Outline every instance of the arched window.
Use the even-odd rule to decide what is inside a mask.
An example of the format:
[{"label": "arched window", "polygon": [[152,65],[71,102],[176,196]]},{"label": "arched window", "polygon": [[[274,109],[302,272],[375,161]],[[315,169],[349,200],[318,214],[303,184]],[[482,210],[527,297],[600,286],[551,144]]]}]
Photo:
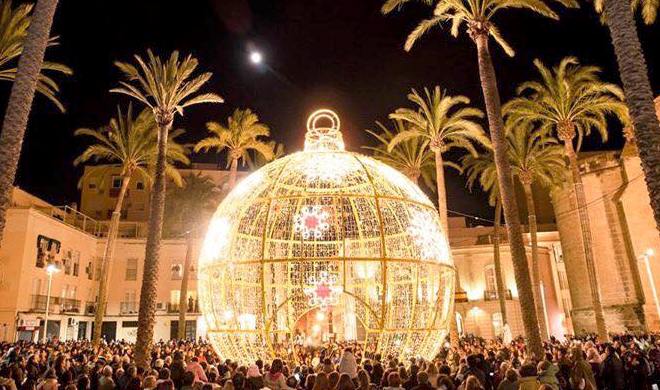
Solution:
[{"label": "arched window", "polygon": [[464,325],[462,316],[457,310],[455,313],[456,328],[459,335],[463,335],[464,333]]},{"label": "arched window", "polygon": [[497,312],[492,314],[492,320],[493,328],[495,336],[501,336],[503,332],[503,323],[502,314],[501,312]]}]

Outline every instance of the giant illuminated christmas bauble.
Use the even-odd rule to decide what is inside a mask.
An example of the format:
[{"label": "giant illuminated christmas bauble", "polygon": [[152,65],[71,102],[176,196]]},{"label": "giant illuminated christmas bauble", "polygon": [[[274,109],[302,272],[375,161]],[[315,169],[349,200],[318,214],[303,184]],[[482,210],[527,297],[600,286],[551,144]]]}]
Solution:
[{"label": "giant illuminated christmas bauble", "polygon": [[[210,223],[199,260],[199,297],[207,325],[208,337],[221,357],[248,363],[285,354],[296,343],[309,343],[321,327],[309,325],[316,318],[325,318],[322,339],[355,340],[382,354],[397,354],[403,358],[416,357],[432,358],[439,350],[448,331],[454,286],[454,268],[446,237],[433,204],[421,190],[400,172],[370,157],[345,151],[337,116],[329,110],[319,110],[309,117],[304,151],[291,154],[271,162],[239,182],[219,206]],[[307,315],[312,311],[322,313],[315,316]]]}]

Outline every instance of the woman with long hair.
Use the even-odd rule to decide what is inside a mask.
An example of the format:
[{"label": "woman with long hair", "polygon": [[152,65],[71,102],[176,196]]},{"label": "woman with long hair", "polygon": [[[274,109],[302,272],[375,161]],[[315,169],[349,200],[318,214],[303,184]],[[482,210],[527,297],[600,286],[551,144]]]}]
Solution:
[{"label": "woman with long hair", "polygon": [[328,376],[323,372],[319,372],[316,376],[312,390],[330,390],[329,382],[328,380]]},{"label": "woman with long hair", "polygon": [[286,378],[283,372],[285,368],[281,359],[273,359],[270,369],[264,378],[264,385],[272,390],[286,390],[289,388],[286,383]]}]

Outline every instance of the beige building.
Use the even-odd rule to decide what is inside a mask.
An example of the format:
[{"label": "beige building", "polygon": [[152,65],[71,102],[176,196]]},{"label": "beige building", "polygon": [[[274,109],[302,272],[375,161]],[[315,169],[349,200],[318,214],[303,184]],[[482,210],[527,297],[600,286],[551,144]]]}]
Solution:
[{"label": "beige building", "polygon": [[[458,291],[456,299],[456,311],[459,331],[487,338],[493,338],[502,334],[503,320],[500,308],[496,280],[492,241],[493,235],[492,227],[467,227],[464,218],[450,218],[449,235],[454,261],[458,271]],[[545,334],[561,337],[572,332],[570,317],[570,297],[566,297],[565,275],[561,255],[561,248],[557,231],[542,231],[553,226],[541,226],[538,242],[542,297],[546,327]],[[500,246],[500,254],[505,293],[507,321],[513,335],[520,335],[524,332],[509,246],[504,241]],[[528,258],[531,262],[531,247],[527,236],[528,243],[527,250]]]},{"label": "beige building", "polygon": [[[98,220],[109,220],[114,209],[121,185],[120,169],[116,167],[108,167],[100,170],[95,167],[86,166],[80,185],[81,189],[81,198],[80,211],[84,214]],[[130,182],[122,212],[122,220],[126,221],[141,222],[146,221],[149,209],[150,193],[149,187],[143,178],[135,176]],[[215,164],[207,164],[193,163],[191,167],[179,170],[182,176],[193,174],[200,174],[208,177],[221,188],[225,186],[229,177],[229,171],[218,169]],[[239,171],[237,175],[238,179],[245,176],[247,172]]]},{"label": "beige building", "polygon": [[[608,328],[611,332],[620,332],[625,330],[660,329],[660,323],[655,286],[658,282],[660,267],[654,254],[660,250],[660,236],[656,227],[639,159],[634,144],[628,143],[622,152],[607,152],[584,154],[580,160],[592,236],[597,275]],[[553,202],[557,217],[557,224],[564,254],[572,305],[573,324],[576,331],[595,331],[595,322],[580,233],[576,228],[580,226],[571,188],[554,193]]]}]

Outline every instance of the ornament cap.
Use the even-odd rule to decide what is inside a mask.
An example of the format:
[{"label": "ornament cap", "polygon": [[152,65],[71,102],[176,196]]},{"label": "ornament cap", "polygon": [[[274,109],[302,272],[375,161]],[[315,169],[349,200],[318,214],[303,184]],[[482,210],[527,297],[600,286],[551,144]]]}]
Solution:
[{"label": "ornament cap", "polygon": [[[344,151],[345,147],[340,129],[340,120],[338,116],[334,111],[327,109],[319,109],[311,114],[308,118],[307,123],[307,131],[305,137],[305,151]],[[329,125],[321,125],[318,121],[326,122],[330,121]]]}]

